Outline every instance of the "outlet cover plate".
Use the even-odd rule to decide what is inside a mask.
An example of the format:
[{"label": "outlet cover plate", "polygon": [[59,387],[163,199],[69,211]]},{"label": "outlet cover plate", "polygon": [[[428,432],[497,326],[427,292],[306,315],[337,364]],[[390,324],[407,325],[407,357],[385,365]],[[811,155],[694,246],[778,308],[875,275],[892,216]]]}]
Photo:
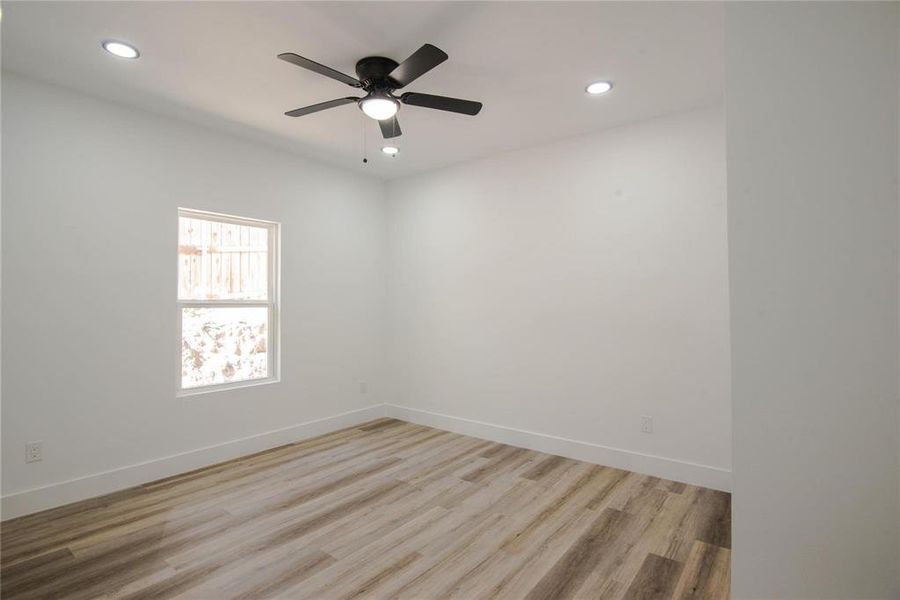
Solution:
[{"label": "outlet cover plate", "polygon": [[29,463],[34,462],[38,462],[42,460],[42,442],[38,441],[26,443],[26,462]]}]

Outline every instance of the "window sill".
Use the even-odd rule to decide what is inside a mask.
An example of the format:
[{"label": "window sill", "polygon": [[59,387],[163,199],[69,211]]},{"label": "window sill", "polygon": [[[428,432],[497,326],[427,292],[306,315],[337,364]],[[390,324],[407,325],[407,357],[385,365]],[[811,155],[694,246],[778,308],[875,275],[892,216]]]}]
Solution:
[{"label": "window sill", "polygon": [[176,393],[177,398],[194,396],[208,394],[217,392],[234,390],[238,389],[280,383],[280,377],[270,377],[263,379],[258,379],[222,384],[212,385],[193,388],[179,389]]}]

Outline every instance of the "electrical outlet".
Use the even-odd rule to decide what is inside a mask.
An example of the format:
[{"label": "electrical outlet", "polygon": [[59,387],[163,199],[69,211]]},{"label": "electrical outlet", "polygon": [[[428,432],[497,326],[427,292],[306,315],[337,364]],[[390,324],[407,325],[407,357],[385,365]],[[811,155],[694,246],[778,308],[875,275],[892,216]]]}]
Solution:
[{"label": "electrical outlet", "polygon": [[364,382],[364,381],[359,383],[359,390],[361,394],[366,394],[368,390],[368,387],[367,382]]},{"label": "electrical outlet", "polygon": [[653,433],[653,418],[650,416],[641,416],[641,431],[644,433]]},{"label": "electrical outlet", "polygon": [[40,441],[26,443],[26,455],[25,459],[27,463],[42,461],[42,442]]}]

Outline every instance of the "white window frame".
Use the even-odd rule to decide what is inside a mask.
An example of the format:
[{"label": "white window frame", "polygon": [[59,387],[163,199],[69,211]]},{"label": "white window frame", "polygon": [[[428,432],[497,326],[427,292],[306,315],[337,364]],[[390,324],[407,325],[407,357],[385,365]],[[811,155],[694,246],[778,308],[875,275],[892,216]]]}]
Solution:
[{"label": "white window frame", "polygon": [[[178,268],[179,262],[176,262],[175,292],[176,298],[176,324],[177,366],[176,397],[183,397],[234,389],[276,383],[280,381],[280,226],[277,222],[236,216],[194,209],[178,208],[176,220],[176,241],[180,233],[179,218],[184,217],[226,223],[266,228],[268,232],[268,264],[267,283],[268,289],[266,301],[221,299],[205,300],[180,300],[178,287],[179,281]],[[225,307],[236,306],[259,306],[268,307],[267,367],[268,371],[267,377],[241,381],[182,388],[182,312],[184,308],[199,307]],[[180,261],[178,254],[178,243],[175,244],[176,261]]]}]

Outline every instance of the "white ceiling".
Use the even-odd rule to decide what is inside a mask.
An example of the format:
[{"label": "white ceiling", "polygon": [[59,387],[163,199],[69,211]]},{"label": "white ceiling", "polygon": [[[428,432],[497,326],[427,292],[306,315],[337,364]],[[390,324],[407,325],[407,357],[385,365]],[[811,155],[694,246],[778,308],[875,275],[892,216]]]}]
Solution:
[{"label": "white ceiling", "polygon": [[[126,103],[268,142],[337,165],[391,179],[507,150],[525,147],[675,111],[719,103],[722,96],[722,7],[719,3],[557,2],[3,2],[2,67]],[[379,128],[352,104],[297,119],[283,116],[285,110],[353,94],[352,88],[276,59],[278,53],[292,51],[352,75],[356,60],[366,55],[383,55],[401,61],[426,41],[448,52],[450,59],[404,89],[483,101],[484,109],[476,118],[407,106],[398,115],[404,133],[395,144],[402,149],[398,158],[382,156]],[[137,45],[143,54],[138,61],[119,60],[102,51],[100,41],[107,38],[121,39]],[[587,82],[609,78],[617,85],[607,96],[591,97],[582,92]],[[367,134],[370,163],[362,166],[363,123]]]}]

